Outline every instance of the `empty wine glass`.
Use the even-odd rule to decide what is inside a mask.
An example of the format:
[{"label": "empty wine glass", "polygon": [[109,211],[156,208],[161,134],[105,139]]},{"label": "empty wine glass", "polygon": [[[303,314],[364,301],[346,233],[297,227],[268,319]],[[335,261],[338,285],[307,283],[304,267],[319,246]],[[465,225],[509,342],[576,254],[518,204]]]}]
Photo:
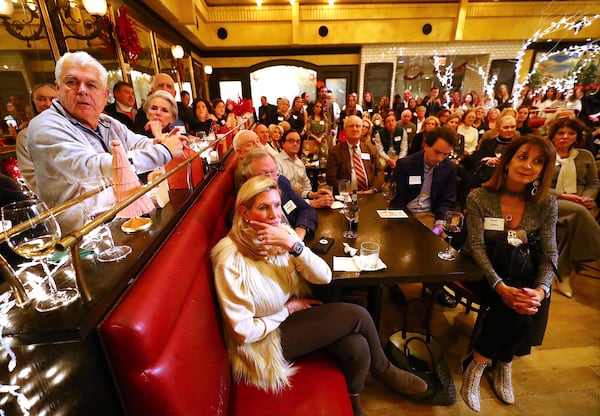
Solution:
[{"label": "empty wine glass", "polygon": [[389,207],[390,203],[396,196],[397,189],[397,185],[395,181],[386,181],[382,186],[382,193],[387,203],[386,210],[386,214],[389,213]]},{"label": "empty wine glass", "polygon": [[353,203],[349,202],[345,204],[344,214],[348,222],[348,230],[343,232],[343,237],[351,239],[357,238],[357,233],[352,230],[352,224],[354,220],[358,214],[359,210],[358,204]]},{"label": "empty wine glass", "polygon": [[[115,203],[113,188],[111,180],[105,177],[93,177],[80,181],[80,193],[82,194],[99,188],[103,188],[101,192],[85,200],[81,204],[84,213],[89,220],[93,220],[100,215],[112,208]],[[92,238],[98,247],[101,240],[105,240],[110,244],[108,248],[97,253],[95,258],[102,262],[108,262],[121,260],[131,253],[132,249],[128,245],[115,246],[112,234],[107,224],[102,224]]]},{"label": "empty wine glass", "polygon": [[[28,223],[29,227],[22,231],[12,234],[6,238],[8,245],[14,252],[23,257],[38,261],[41,265],[45,274],[45,280],[48,296],[37,301],[36,308],[39,312],[51,311],[71,303],[77,299],[78,291],[73,288],[57,289],[56,284],[48,267],[47,260],[54,252],[56,243],[60,240],[61,234],[60,227],[53,215],[48,213],[48,209],[44,202],[37,200],[25,200],[12,203],[1,208],[2,221],[8,221],[13,227],[22,223]],[[44,214],[50,214],[42,220],[35,218]]]},{"label": "empty wine glass", "polygon": [[445,217],[445,220],[443,228],[448,237],[447,247],[445,251],[441,252],[438,252],[438,257],[444,260],[448,261],[452,261],[456,258],[454,254],[453,250],[451,246],[451,241],[454,235],[458,234],[462,230],[464,218],[463,214],[459,212],[452,211],[448,211]]},{"label": "empty wine glass", "polygon": [[338,191],[344,205],[344,207],[339,210],[340,214],[344,215],[346,205],[351,201],[351,196],[352,191],[351,180],[347,179],[340,179],[338,182]]}]

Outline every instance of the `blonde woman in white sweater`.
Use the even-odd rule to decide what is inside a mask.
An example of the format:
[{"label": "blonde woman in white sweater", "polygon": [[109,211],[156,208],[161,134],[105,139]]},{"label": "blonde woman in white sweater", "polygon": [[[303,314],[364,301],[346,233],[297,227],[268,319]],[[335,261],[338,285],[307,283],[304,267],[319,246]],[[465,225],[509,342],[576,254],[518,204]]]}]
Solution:
[{"label": "blonde woman in white sweater", "polygon": [[279,190],[273,178],[262,175],[249,179],[240,189],[236,202],[236,210],[231,231],[213,249],[211,254],[215,276],[215,285],[224,320],[225,332],[234,379],[247,382],[267,391],[278,391],[291,385],[290,378],[296,371],[291,362],[302,355],[324,348],[337,358],[345,375],[355,415],[366,415],[360,404],[359,394],[369,371],[402,394],[417,394],[426,391],[427,385],[422,379],[392,366],[383,351],[373,322],[367,311],[358,305],[342,303],[321,304],[318,300],[311,299],[307,283],[326,284],[331,281],[331,270],[325,261],[306,247],[292,229],[281,223],[282,215]]}]

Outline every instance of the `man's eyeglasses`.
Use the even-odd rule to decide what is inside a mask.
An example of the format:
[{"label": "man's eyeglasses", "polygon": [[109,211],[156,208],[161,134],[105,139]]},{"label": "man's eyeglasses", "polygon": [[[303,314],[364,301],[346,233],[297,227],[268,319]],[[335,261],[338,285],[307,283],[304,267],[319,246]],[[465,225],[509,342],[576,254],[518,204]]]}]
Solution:
[{"label": "man's eyeglasses", "polygon": [[300,140],[298,139],[288,139],[285,141],[293,144],[299,144],[300,142]]},{"label": "man's eyeglasses", "polygon": [[268,172],[264,172],[260,175],[267,177],[269,177],[275,180],[281,175],[281,173],[278,168],[276,170]]}]

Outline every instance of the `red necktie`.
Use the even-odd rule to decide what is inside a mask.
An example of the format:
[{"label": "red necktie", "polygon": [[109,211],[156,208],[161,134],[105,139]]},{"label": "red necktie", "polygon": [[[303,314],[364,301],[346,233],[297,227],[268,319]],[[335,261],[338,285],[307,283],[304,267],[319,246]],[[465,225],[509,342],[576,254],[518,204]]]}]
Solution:
[{"label": "red necktie", "polygon": [[124,114],[126,114],[132,121],[134,120],[133,115],[131,111],[127,112],[124,112]]},{"label": "red necktie", "polygon": [[357,180],[358,190],[363,191],[368,189],[367,181],[367,177],[361,161],[361,153],[360,146],[358,145],[354,148],[353,155],[353,161],[356,178]]}]

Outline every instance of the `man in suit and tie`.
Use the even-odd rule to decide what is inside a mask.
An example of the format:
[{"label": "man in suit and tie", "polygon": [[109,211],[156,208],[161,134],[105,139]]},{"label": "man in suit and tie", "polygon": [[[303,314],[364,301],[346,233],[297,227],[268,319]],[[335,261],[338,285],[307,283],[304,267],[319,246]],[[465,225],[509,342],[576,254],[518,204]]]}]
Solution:
[{"label": "man in suit and tie", "polygon": [[130,131],[135,131],[135,126],[134,122],[137,114],[137,109],[135,106],[136,99],[133,85],[127,82],[119,81],[113,86],[113,95],[115,99],[115,102],[106,106],[104,110],[105,113],[118,120],[126,126]]},{"label": "man in suit and tie", "polygon": [[332,186],[337,193],[339,179],[349,179],[352,183],[352,189],[356,189],[359,194],[364,194],[378,192],[381,188],[383,181],[383,172],[378,169],[376,162],[378,156],[376,147],[369,143],[360,141],[362,129],[362,121],[360,117],[352,115],[345,118],[344,129],[346,136],[346,142],[339,143],[330,149],[326,169],[327,183]]}]

